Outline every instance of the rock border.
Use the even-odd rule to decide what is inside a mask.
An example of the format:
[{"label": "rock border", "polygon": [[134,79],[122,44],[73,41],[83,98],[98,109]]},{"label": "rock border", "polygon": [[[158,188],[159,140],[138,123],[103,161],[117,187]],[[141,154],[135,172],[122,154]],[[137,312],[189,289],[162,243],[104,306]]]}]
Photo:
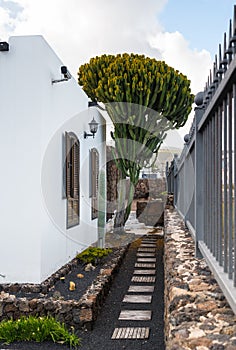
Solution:
[{"label": "rock border", "polygon": [[11,293],[21,290],[25,292],[39,292],[46,294],[51,286],[52,287],[58,279],[68,273],[72,267],[77,264],[77,259],[74,259],[51,276],[41,284],[26,284],[22,285],[18,284],[6,285],[2,285],[2,290],[0,294],[0,321],[7,319],[17,319],[21,316],[27,316],[31,315],[38,316],[44,316],[49,315],[54,317],[59,321],[65,324],[68,328],[72,327],[76,330],[83,328],[89,330],[91,330],[106,296],[109,292],[113,280],[126,254],[130,244],[118,249],[113,257],[106,262],[93,282],[87,289],[79,301],[71,300],[56,300],[51,297],[47,298],[36,298],[29,300],[26,297],[22,298],[18,298]]},{"label": "rock border", "polygon": [[16,293],[20,292],[25,293],[38,293],[47,294],[50,290],[60,278],[68,274],[71,270],[73,266],[77,266],[78,262],[78,258],[75,258],[63,266],[57,271],[40,284],[26,283],[22,284],[18,283],[11,283],[1,284],[0,287],[0,291],[2,291],[10,294],[12,293]]},{"label": "rock border", "polygon": [[165,290],[165,330],[166,350],[236,350],[236,317],[226,300],[220,288],[206,263],[205,259],[200,259],[195,257],[195,247],[194,242],[187,228],[175,209],[171,206],[165,210],[164,236]]}]

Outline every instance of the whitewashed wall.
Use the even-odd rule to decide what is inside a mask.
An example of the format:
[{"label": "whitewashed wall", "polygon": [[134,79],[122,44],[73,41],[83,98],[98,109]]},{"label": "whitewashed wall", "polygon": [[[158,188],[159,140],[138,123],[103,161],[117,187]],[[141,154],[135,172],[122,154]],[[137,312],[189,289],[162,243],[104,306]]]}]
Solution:
[{"label": "whitewashed wall", "polygon": [[[1,136],[0,159],[1,168],[0,175],[0,274],[7,277],[0,277],[0,283],[18,282],[38,283],[42,281],[74,257],[77,252],[82,250],[97,239],[97,220],[91,221],[91,213],[89,193],[89,149],[95,146],[99,150],[101,165],[105,163],[105,126],[100,126],[95,138],[83,139],[84,130],[89,131],[88,123],[94,117],[102,125],[105,121],[94,107],[87,108],[87,97],[73,78],[66,82],[52,84],[52,79],[61,79],[60,68],[63,64],[42,36],[27,36],[9,38],[10,52],[0,52],[0,94],[1,98],[0,109]],[[63,196],[63,136],[65,132],[73,131],[79,139],[81,148],[81,176],[80,225],[66,231],[66,200]]]}]

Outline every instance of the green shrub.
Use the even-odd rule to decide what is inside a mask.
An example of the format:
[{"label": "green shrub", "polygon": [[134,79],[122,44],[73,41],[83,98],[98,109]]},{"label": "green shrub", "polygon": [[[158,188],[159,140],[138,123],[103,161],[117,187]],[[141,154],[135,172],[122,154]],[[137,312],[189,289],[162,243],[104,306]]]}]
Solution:
[{"label": "green shrub", "polygon": [[96,264],[100,262],[102,258],[106,256],[112,252],[112,249],[99,248],[95,247],[90,247],[85,250],[77,255],[76,258],[77,258],[83,262],[85,263],[89,263]]},{"label": "green shrub", "polygon": [[64,324],[62,324],[57,321],[52,317],[41,317],[27,316],[29,317],[22,316],[21,318],[15,321],[11,319],[12,320],[5,320],[0,323],[0,341],[1,341],[7,344],[17,341],[34,341],[39,342],[48,341],[52,341],[56,343],[66,344],[70,346],[70,348],[77,348],[80,344],[80,340],[73,332],[71,333],[66,329]]},{"label": "green shrub", "polygon": [[163,191],[165,192],[161,192],[160,195],[163,196],[167,196],[168,192],[167,194],[167,191]]}]

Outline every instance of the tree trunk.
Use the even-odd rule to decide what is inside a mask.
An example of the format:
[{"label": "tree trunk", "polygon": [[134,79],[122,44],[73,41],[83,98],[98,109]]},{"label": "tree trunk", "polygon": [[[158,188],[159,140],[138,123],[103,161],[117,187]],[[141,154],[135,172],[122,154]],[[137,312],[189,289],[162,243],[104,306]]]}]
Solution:
[{"label": "tree trunk", "polygon": [[114,220],[114,228],[113,232],[116,234],[124,234],[125,232],[125,228],[124,230],[125,224],[125,219],[126,207],[118,212],[117,211]]},{"label": "tree trunk", "polygon": [[[117,211],[115,215],[114,222],[114,233],[119,234],[124,234],[125,232],[125,224],[129,216],[131,209],[135,186],[130,182],[129,184],[128,191],[126,187],[126,179],[119,181],[118,190],[118,200]],[[128,194],[127,196],[126,194],[126,189]]]}]

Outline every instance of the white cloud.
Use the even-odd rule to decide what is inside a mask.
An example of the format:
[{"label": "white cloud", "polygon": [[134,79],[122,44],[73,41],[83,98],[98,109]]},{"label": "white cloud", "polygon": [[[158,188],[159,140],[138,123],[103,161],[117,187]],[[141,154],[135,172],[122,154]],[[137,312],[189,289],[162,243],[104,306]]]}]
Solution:
[{"label": "white cloud", "polygon": [[[163,8],[168,0],[147,0],[144,4],[143,0],[120,0],[119,2],[110,0],[92,0],[88,1],[80,0],[15,0],[14,2],[19,12],[19,6],[25,9],[14,18],[11,18],[7,9],[0,6],[0,33],[7,40],[9,35],[19,35],[42,34],[67,65],[71,66],[74,75],[81,63],[88,61],[90,57],[104,53],[132,52],[143,53],[158,59],[162,58],[169,64],[186,74],[193,82],[192,88],[194,92],[202,88],[209,70],[210,54],[206,51],[190,50],[187,42],[181,34],[164,32],[157,19],[159,13]],[[202,81],[198,79],[203,76]]]},{"label": "white cloud", "polygon": [[17,18],[15,21],[16,28],[9,34],[13,35],[38,34],[43,35],[48,42],[71,69],[74,75],[81,63],[89,60],[90,57],[104,53],[132,52],[143,53],[152,56],[158,57],[158,51],[151,48],[147,39],[150,32],[162,29],[155,18],[168,0],[147,0],[144,5],[143,0],[120,0],[119,2],[108,0],[91,0],[87,2],[83,0],[55,0],[45,1],[19,0],[17,1],[24,9],[21,18]]},{"label": "white cloud", "polygon": [[[189,44],[181,33],[175,32],[171,33],[165,32],[158,20],[158,15],[168,0],[128,0],[117,1],[113,0],[92,0],[88,1],[82,0],[14,0],[15,5],[18,10],[17,16],[11,16],[5,7],[0,7],[0,30],[1,40],[7,40],[9,35],[43,35],[75,77],[78,69],[81,64],[88,61],[91,57],[105,53],[131,52],[142,53],[157,59],[164,59],[166,63],[185,74],[192,82],[191,86],[194,94],[203,89],[210,67],[212,63],[210,53],[205,50],[199,51],[190,49]],[[189,122],[185,129],[182,133],[186,133],[189,127]],[[20,6],[24,9],[19,12]]]},{"label": "white cloud", "polygon": [[[160,51],[162,59],[169,65],[186,75],[191,82],[191,89],[194,94],[198,93],[199,91],[203,91],[210,70],[212,66],[212,61],[210,53],[208,51],[204,50],[199,51],[190,49],[188,41],[184,38],[182,34],[178,32],[173,32],[171,33],[162,31],[150,36],[150,43],[153,48],[158,48]],[[191,126],[194,114],[193,109],[184,127],[177,131],[180,136],[178,139],[178,145],[182,138],[183,141],[183,136],[188,133]],[[172,139],[174,143],[177,141],[175,137],[174,139],[172,134],[168,140],[170,143]]]},{"label": "white cloud", "polygon": [[4,9],[0,7],[0,40],[5,39],[8,37],[8,33],[13,29],[14,29],[14,24],[15,20],[12,18],[11,18],[10,14],[7,9]]},{"label": "white cloud", "polygon": [[193,93],[197,94],[196,93],[203,90],[206,79],[212,64],[211,56],[209,52],[205,50],[199,51],[190,49],[189,44],[185,39],[181,33],[177,32],[170,33],[168,32],[160,32],[151,37],[150,40],[152,46],[159,49],[161,53],[162,59],[169,65],[177,69],[188,77],[191,81],[191,86]]},{"label": "white cloud", "polygon": [[[132,52],[141,53],[164,60],[170,65],[184,73],[191,79],[193,93],[197,92],[203,88],[211,62],[210,54],[204,50],[200,51],[190,49],[189,44],[181,34],[177,32],[173,33],[165,32],[158,21],[158,15],[168,0],[147,0],[144,4],[143,0],[120,0],[119,2],[110,0],[91,0],[87,2],[83,0],[43,0],[39,1],[33,0],[15,0],[13,3],[18,10],[16,18],[11,17],[6,7],[0,7],[0,34],[7,40],[9,35],[31,35],[42,34],[75,75],[79,66],[91,57],[105,53]],[[19,14],[20,7],[25,9]],[[5,4],[10,1],[5,0]]]}]

